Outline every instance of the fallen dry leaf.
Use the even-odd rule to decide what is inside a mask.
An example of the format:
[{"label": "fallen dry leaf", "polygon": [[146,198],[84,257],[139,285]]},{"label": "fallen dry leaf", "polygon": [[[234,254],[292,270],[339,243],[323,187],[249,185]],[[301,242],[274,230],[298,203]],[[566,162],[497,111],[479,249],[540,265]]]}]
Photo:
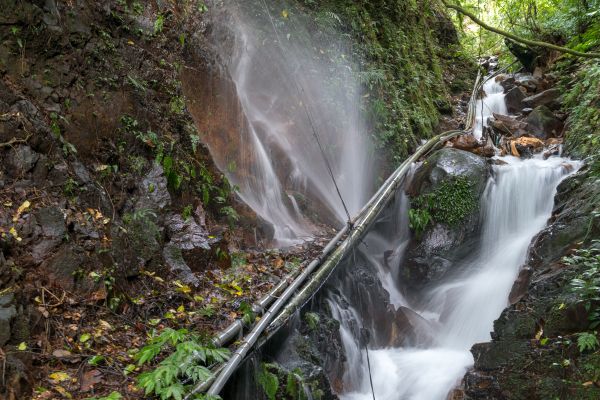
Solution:
[{"label": "fallen dry leaf", "polygon": [[94,385],[102,382],[102,377],[103,377],[102,373],[98,370],[94,369],[87,372],[83,374],[80,387],[83,392],[87,392],[93,389]]}]

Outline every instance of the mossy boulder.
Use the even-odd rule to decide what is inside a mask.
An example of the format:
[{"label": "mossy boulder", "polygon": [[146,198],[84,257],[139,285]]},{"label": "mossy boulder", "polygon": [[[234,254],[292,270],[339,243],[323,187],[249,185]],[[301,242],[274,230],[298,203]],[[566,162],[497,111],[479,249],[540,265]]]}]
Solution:
[{"label": "mossy boulder", "polygon": [[411,198],[411,225],[414,235],[408,247],[405,260],[400,269],[400,282],[408,288],[417,289],[441,278],[452,269],[456,262],[467,256],[476,247],[480,224],[479,199],[483,195],[490,172],[490,167],[484,158],[465,151],[451,148],[444,148],[425,160],[415,173],[408,190]]}]

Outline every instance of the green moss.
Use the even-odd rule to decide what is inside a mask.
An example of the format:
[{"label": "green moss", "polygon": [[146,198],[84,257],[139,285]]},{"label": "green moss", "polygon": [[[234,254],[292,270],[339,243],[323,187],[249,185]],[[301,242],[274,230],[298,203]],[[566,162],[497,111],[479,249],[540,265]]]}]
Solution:
[{"label": "green moss", "polygon": [[[367,2],[358,2],[351,0],[297,0],[317,13],[316,20],[324,25],[337,21],[348,30],[358,44],[352,49],[357,59],[364,61],[360,78],[369,94],[366,106],[377,147],[388,156],[392,164],[398,164],[418,145],[421,139],[431,137],[438,123],[441,112],[450,112],[449,102],[450,90],[465,91],[471,86],[463,71],[473,79],[475,69],[463,67],[472,65],[461,52],[452,23],[446,16],[444,7],[437,1],[413,0],[375,0]],[[450,86],[446,83],[444,74],[454,65],[459,65],[452,77]]]},{"label": "green moss", "polygon": [[442,223],[451,226],[455,226],[462,221],[476,210],[478,206],[477,198],[473,188],[473,184],[465,177],[459,176],[441,182],[433,192],[420,195],[412,200],[412,207],[410,215],[428,215],[429,217],[425,227],[429,222],[438,223]]},{"label": "green moss", "polygon": [[570,114],[567,121],[568,129],[565,144],[568,152],[572,155],[586,159],[596,177],[600,176],[600,65],[594,61],[590,61],[581,65],[574,75],[566,75],[561,84],[565,94],[563,98],[563,108]]}]

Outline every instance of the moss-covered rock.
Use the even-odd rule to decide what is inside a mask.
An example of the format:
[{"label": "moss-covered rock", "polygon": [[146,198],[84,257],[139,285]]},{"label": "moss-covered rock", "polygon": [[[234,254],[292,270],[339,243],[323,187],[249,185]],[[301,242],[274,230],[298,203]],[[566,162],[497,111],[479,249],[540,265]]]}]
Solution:
[{"label": "moss-covered rock", "polygon": [[411,199],[411,209],[409,213],[414,235],[407,249],[406,258],[401,269],[400,281],[409,288],[415,289],[443,277],[455,262],[468,254],[473,248],[477,241],[480,223],[479,200],[485,188],[490,169],[484,158],[465,151],[449,148],[445,148],[435,153],[424,162],[415,173],[409,188]]}]

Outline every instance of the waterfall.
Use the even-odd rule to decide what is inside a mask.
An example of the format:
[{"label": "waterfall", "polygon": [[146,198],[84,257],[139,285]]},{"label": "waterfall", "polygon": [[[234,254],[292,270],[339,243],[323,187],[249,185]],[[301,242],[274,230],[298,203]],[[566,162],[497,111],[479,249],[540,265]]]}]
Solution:
[{"label": "waterfall", "polygon": [[483,93],[481,98],[476,101],[476,109],[475,122],[473,132],[474,137],[479,140],[482,136],[484,128],[488,126],[488,120],[492,115],[494,113],[506,115],[507,109],[504,99],[504,88],[493,78],[486,81],[483,86]]},{"label": "waterfall", "polygon": [[[400,347],[372,348],[369,353],[375,396],[377,400],[445,400],[452,389],[458,384],[473,361],[470,349],[473,344],[490,340],[494,321],[508,304],[509,293],[526,258],[528,247],[533,238],[545,225],[551,214],[557,185],[581,164],[559,157],[552,157],[546,160],[540,155],[531,159],[521,159],[509,156],[503,158],[503,165],[495,165],[480,205],[482,214],[482,233],[477,250],[459,263],[457,270],[461,271],[459,275],[448,279],[419,295],[418,306],[412,305],[399,295],[394,273],[390,270],[379,272],[382,283],[396,307],[403,306],[411,308],[431,323],[428,333],[431,339]],[[369,400],[373,398],[369,381],[366,354],[356,337],[348,334],[354,325],[363,323],[360,315],[342,314],[339,304],[331,300],[330,307],[340,321],[344,348],[351,358],[345,378],[345,393],[340,394],[343,400]],[[488,81],[484,89],[493,91],[482,98],[478,110],[503,111],[503,95],[494,81]],[[405,227],[397,229],[394,256],[401,261],[402,243],[405,239],[406,220],[398,219]],[[370,247],[374,233],[370,232],[366,239],[369,244],[368,253],[377,254],[382,250],[375,245]],[[487,120],[480,120],[480,133]],[[406,208],[400,208],[398,212],[407,213]]]},{"label": "waterfall", "polygon": [[[221,5],[229,13],[229,18],[215,17],[215,25],[228,31],[233,38],[232,50],[219,45],[229,75],[235,85],[244,120],[239,149],[231,151],[223,165],[236,164],[236,170],[221,168],[231,182],[239,187],[239,195],[259,216],[273,225],[275,244],[285,246],[307,239],[315,232],[312,222],[329,222],[342,226],[347,217],[330,175],[329,166],[351,215],[357,213],[372,192],[374,158],[366,132],[366,126],[361,109],[361,94],[357,66],[352,61],[352,48],[337,31],[324,31],[298,9],[284,1],[243,0],[227,2]],[[294,196],[302,197],[312,209],[305,211]],[[322,142],[322,151],[316,140]]]}]

